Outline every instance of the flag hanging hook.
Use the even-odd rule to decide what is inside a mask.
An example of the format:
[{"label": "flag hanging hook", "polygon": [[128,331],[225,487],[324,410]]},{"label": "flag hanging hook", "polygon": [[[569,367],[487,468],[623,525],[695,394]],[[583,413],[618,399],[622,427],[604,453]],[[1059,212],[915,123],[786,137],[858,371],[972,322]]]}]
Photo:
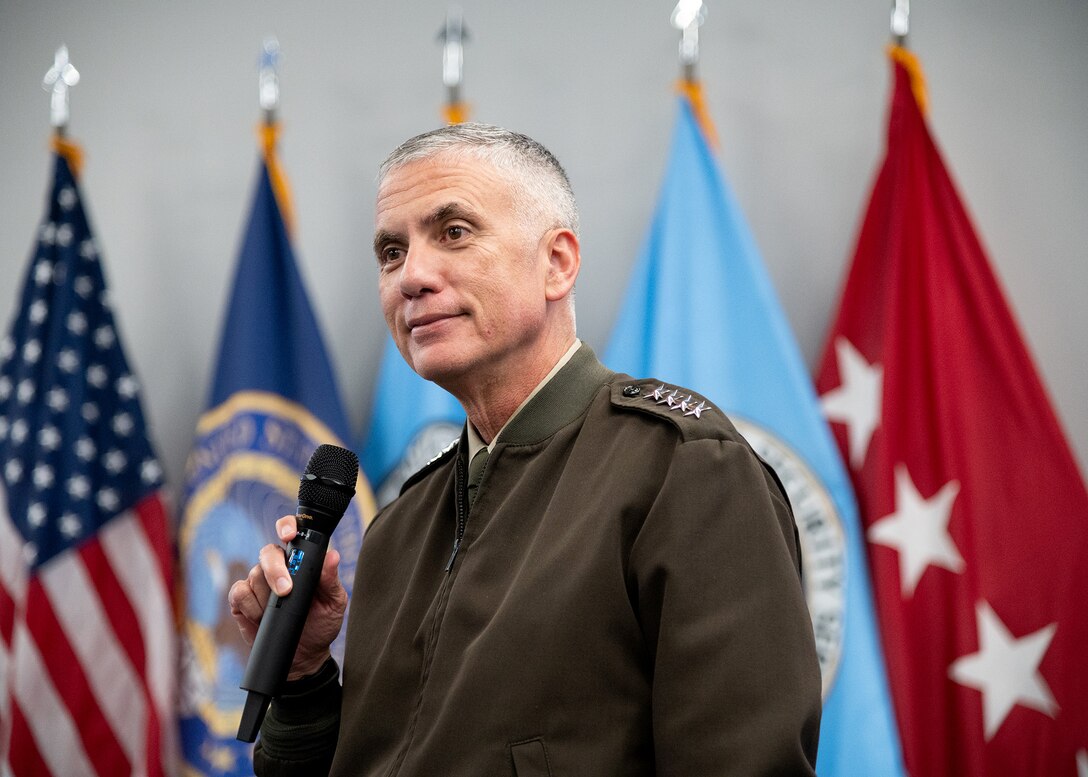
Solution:
[{"label": "flag hanging hook", "polygon": [[69,103],[69,88],[78,84],[81,75],[70,62],[67,46],[62,44],[56,51],[54,63],[44,76],[42,87],[51,93],[51,123],[58,136],[64,137],[70,116]]},{"label": "flag hanging hook", "polygon": [[906,47],[906,42],[909,29],[909,0],[893,0],[893,4],[890,23],[892,36],[895,44],[902,47]]},{"label": "flag hanging hook", "polygon": [[707,8],[703,0],[679,0],[671,15],[671,25],[682,32],[679,47],[679,55],[684,80],[688,82],[695,82],[695,68],[698,62],[699,56],[698,29],[705,21],[707,13]]},{"label": "flag hanging hook", "polygon": [[263,41],[259,67],[259,104],[264,113],[265,124],[270,126],[275,123],[280,99],[279,80],[280,47],[277,39],[273,36],[269,36]]}]

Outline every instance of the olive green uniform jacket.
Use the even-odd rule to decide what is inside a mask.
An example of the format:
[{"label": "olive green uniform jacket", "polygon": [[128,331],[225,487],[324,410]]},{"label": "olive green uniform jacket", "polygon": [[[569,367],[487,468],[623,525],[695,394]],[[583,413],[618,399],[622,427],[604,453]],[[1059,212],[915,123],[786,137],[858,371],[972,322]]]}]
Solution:
[{"label": "olive green uniform jacket", "polygon": [[813,774],[820,716],[820,671],[801,584],[798,535],[780,484],[718,409],[693,392],[609,372],[585,345],[498,436],[471,511],[465,496],[465,438],[408,481],[399,497],[374,520],[363,543],[349,615],[341,707],[333,662],[318,676],[294,684],[272,707],[255,757],[259,775],[313,774],[323,768],[340,718],[331,773],[339,775],[467,776],[744,775]]}]

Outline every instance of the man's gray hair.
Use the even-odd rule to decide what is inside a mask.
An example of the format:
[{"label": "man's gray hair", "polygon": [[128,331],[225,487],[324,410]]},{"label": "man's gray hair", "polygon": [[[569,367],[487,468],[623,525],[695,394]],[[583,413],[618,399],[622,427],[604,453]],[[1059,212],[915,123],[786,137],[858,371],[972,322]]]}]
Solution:
[{"label": "man's gray hair", "polygon": [[526,135],[483,123],[463,123],[443,127],[409,139],[391,153],[379,168],[378,183],[380,188],[388,174],[397,168],[415,162],[446,154],[473,158],[488,162],[508,175],[515,188],[515,209],[531,224],[544,223],[544,228],[566,228],[578,235],[579,217],[569,178],[557,159],[547,148]]}]

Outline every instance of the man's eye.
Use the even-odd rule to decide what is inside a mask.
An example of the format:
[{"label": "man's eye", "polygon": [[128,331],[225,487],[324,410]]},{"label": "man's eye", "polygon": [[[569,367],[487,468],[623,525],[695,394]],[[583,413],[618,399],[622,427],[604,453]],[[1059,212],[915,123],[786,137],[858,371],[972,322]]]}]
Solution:
[{"label": "man's eye", "polygon": [[397,247],[385,247],[380,253],[380,264],[385,265],[394,262],[399,261],[403,254],[401,249]]},{"label": "man's eye", "polygon": [[465,229],[460,226],[451,226],[446,228],[446,234],[450,239],[457,240],[463,237],[465,233]]}]

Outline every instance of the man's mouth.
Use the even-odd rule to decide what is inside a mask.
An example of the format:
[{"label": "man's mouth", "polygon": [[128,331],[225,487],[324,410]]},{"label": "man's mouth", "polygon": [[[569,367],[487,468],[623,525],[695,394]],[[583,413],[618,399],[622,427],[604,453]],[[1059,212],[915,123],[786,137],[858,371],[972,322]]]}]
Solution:
[{"label": "man's mouth", "polygon": [[418,328],[423,328],[438,322],[453,318],[458,314],[450,313],[427,313],[407,318],[405,323],[410,332]]}]

